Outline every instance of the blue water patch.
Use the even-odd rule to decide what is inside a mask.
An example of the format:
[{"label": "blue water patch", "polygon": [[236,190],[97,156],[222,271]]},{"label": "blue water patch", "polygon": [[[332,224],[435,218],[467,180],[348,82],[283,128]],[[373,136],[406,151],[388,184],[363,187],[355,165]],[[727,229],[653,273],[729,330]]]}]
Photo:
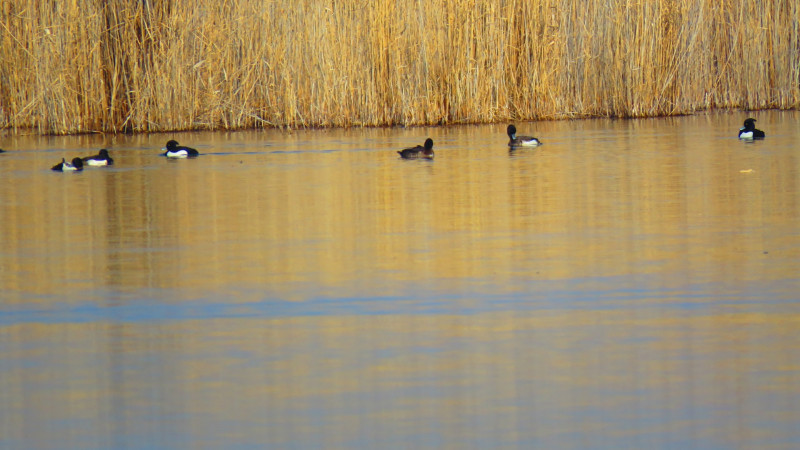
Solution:
[{"label": "blue water patch", "polygon": [[254,287],[193,294],[181,289],[151,289],[129,292],[106,290],[86,291],[63,298],[55,296],[45,297],[21,294],[16,302],[0,304],[0,326],[28,323],[149,322],[247,318],[273,318],[327,316],[386,315],[468,315],[502,312],[663,309],[701,314],[722,307],[761,310],[767,307],[779,307],[797,312],[800,302],[786,292],[796,292],[794,280],[776,281],[766,290],[763,285],[748,287],[746,283],[723,285],[702,283],[672,288],[654,287],[644,279],[638,287],[622,276],[552,281],[530,281],[511,290],[482,284],[471,289],[443,290],[434,286],[409,286],[396,293],[385,295],[372,295],[368,293],[344,292],[337,296],[336,290],[317,286],[298,286],[299,299],[288,300],[277,294]]}]

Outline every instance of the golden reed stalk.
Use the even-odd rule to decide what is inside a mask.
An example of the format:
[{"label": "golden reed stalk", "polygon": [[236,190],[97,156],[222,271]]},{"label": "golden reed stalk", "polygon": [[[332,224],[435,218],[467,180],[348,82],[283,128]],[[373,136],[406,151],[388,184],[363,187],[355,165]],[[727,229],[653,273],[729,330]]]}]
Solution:
[{"label": "golden reed stalk", "polygon": [[0,128],[33,128],[43,133],[315,126],[410,125],[599,116],[633,117],[678,114],[713,108],[798,108],[800,100],[800,0],[404,0],[5,0],[0,7]]}]

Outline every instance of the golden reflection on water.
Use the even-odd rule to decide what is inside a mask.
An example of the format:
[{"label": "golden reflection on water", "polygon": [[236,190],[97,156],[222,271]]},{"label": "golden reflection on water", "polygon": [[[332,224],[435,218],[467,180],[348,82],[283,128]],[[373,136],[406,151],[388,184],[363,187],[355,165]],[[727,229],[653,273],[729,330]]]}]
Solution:
[{"label": "golden reflection on water", "polygon": [[[2,138],[27,150],[0,155],[2,227],[2,299],[0,392],[0,446],[58,447],[60,439],[75,447],[274,445],[343,447],[634,446],[792,446],[799,414],[797,303],[800,244],[798,202],[798,113],[764,112],[758,118],[770,138],[748,145],[735,139],[741,114],[710,114],[679,118],[626,121],[600,120],[522,124],[546,143],[540,149],[508,152],[503,125],[448,128],[180,134],[179,141],[199,147],[202,157],[168,162],[157,153],[168,136]],[[63,156],[89,155],[108,145],[118,164],[74,175],[47,171]],[[394,150],[422,142],[429,134],[435,140],[436,161],[400,161]]]},{"label": "golden reflection on water", "polygon": [[[391,150],[352,151],[353,143],[332,140],[313,143],[329,152],[225,154],[225,150],[190,161],[165,161],[150,151],[119,151],[117,168],[74,174],[57,174],[29,169],[24,181],[6,187],[5,198],[17,199],[17,204],[4,209],[7,254],[19,256],[5,259],[10,275],[4,280],[12,289],[44,294],[101,287],[128,290],[147,288],[183,288],[197,291],[263,283],[284,286],[279,296],[294,296],[292,282],[311,282],[333,287],[364,283],[372,290],[370,279],[401,281],[478,279],[493,276],[564,278],[618,275],[641,271],[663,272],[675,264],[701,264],[704,268],[740,271],[734,276],[745,277],[765,250],[780,259],[780,249],[796,244],[796,235],[770,231],[789,229],[797,224],[796,152],[783,150],[758,159],[750,154],[762,149],[723,138],[682,145],[676,136],[662,136],[668,143],[656,143],[651,133],[639,139],[634,128],[621,143],[606,130],[609,122],[595,121],[600,138],[583,128],[581,137],[566,135],[539,150],[509,157],[502,143],[469,147],[462,143],[499,139],[479,127],[468,128],[442,144],[436,162],[398,161]],[[36,165],[45,166],[57,158],[36,155]],[[11,160],[8,169],[21,170]]]}]

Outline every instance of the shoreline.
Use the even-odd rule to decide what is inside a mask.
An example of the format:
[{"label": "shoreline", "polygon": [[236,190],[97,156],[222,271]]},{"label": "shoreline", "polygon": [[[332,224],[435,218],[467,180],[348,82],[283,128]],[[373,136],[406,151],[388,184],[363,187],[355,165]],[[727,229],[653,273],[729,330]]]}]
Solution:
[{"label": "shoreline", "polygon": [[273,127],[207,128],[172,129],[168,130],[119,132],[105,131],[89,131],[65,133],[42,133],[33,128],[6,128],[0,129],[0,137],[15,136],[65,137],[74,136],[108,135],[112,136],[123,135],[133,136],[138,135],[153,135],[175,133],[230,132],[237,132],[260,131],[264,130],[289,132],[301,130],[306,131],[321,130],[319,131],[361,129],[391,129],[395,128],[406,129],[455,126],[484,125],[495,125],[513,123],[555,122],[564,121],[589,120],[599,119],[622,120],[656,119],[674,117],[681,117],[708,114],[725,114],[737,112],[748,113],[772,111],[800,111],[800,108],[773,108],[753,109],[731,108],[714,108],[711,109],[665,115],[639,116],[604,116],[600,115],[534,119],[512,119],[487,122],[478,121],[474,122],[463,121],[459,122],[402,125],[404,124],[386,125],[317,126],[277,126]]}]

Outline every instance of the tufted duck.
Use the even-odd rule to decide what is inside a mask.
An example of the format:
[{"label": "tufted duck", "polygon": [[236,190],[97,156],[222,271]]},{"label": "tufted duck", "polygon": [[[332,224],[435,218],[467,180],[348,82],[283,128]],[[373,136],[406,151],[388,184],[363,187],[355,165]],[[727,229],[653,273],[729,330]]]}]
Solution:
[{"label": "tufted duck", "polygon": [[765,137],[765,133],[761,130],[755,129],[755,119],[751,118],[747,118],[744,122],[744,126],[740,130],[738,135],[739,139],[749,140],[758,139],[762,139]]},{"label": "tufted duck", "polygon": [[515,125],[509,125],[507,129],[507,133],[510,139],[508,145],[511,147],[521,147],[519,146],[532,147],[540,145],[542,144],[537,138],[528,136],[517,136],[516,133],[517,131]]},{"label": "tufted duck", "polygon": [[84,163],[90,166],[96,166],[113,165],[114,162],[112,158],[110,157],[107,149],[101,149],[97,155],[82,158]]},{"label": "tufted duck", "polygon": [[178,142],[174,140],[171,140],[166,143],[166,147],[161,150],[167,150],[163,155],[170,158],[180,158],[195,157],[199,155],[199,152],[195,149],[183,146],[179,146]]},{"label": "tufted duck", "polygon": [[71,163],[67,162],[63,157],[62,162],[54,166],[53,166],[51,170],[56,171],[68,172],[69,171],[81,171],[83,168],[83,162],[81,158],[75,157],[77,158],[73,158]]},{"label": "tufted duck", "polygon": [[416,158],[432,159],[434,158],[433,145],[433,141],[431,138],[427,138],[424,143],[424,146],[418,145],[414,147],[404,149],[398,152],[402,158],[407,159],[418,159]]}]

